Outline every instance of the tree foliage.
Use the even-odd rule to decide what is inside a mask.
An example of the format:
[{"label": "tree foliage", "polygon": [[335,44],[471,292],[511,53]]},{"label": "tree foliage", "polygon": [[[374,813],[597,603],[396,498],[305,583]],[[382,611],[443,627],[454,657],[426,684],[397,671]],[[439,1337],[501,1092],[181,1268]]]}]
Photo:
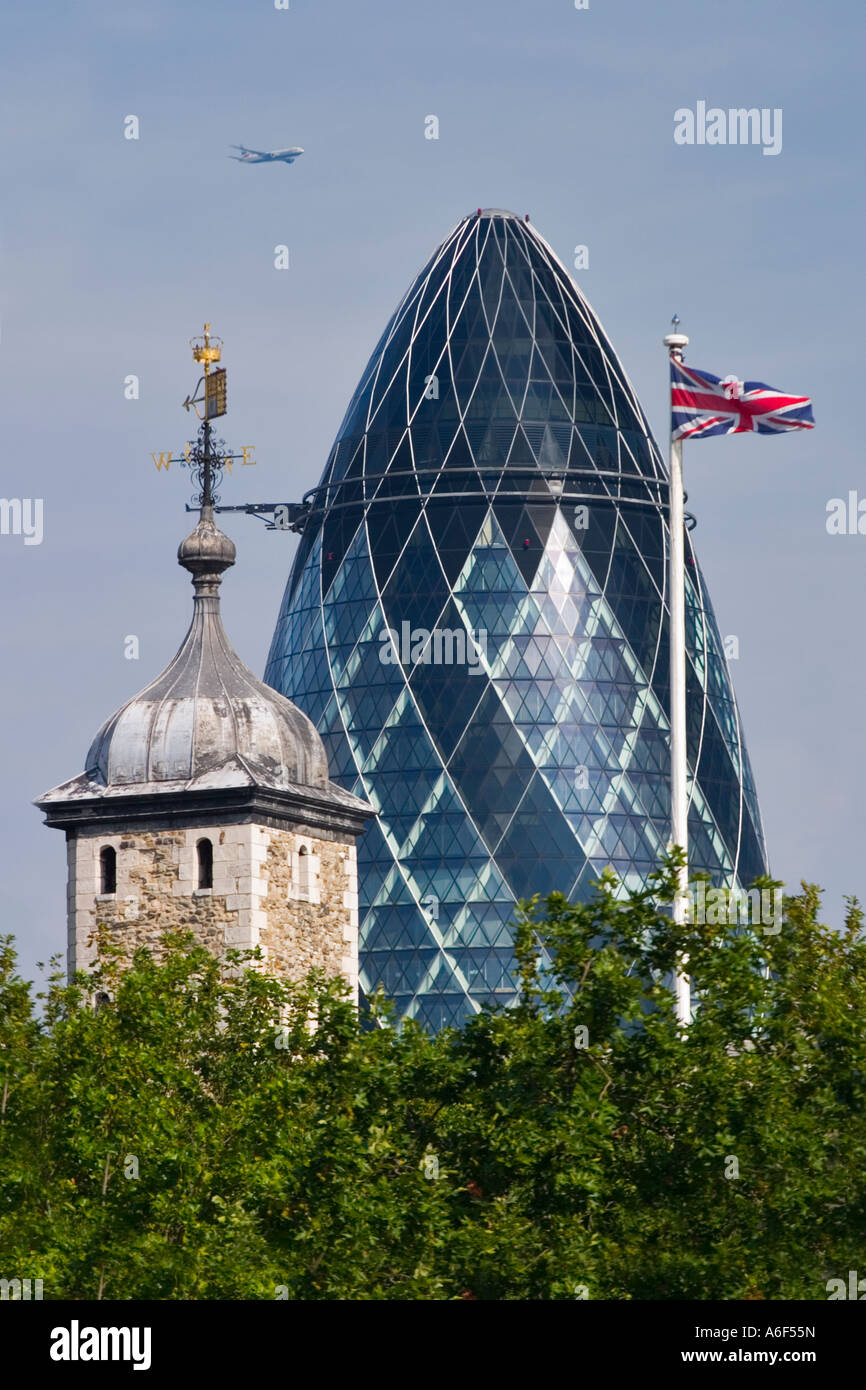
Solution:
[{"label": "tree foliage", "polygon": [[[141,950],[129,961],[105,938],[98,968],[68,985],[54,977],[39,1008],[17,973],[11,937],[0,944],[0,1276],[43,1279],[45,1297],[139,1299],[659,1299],[826,1298],[826,1281],[862,1264],[866,1208],[866,946],[856,899],[840,933],[819,923],[819,892],[809,885],[787,902],[781,931],[674,923],[663,906],[674,889],[670,861],[648,890],[624,896],[607,874],[588,903],[571,905],[559,895],[522,905],[516,929],[517,1003],[431,1036],[374,998],[369,1017],[360,1019],[340,983],[314,974],[298,985],[279,982],[236,953],[228,971],[186,935],[168,936],[158,959]],[[686,955],[697,1011],[687,1030],[676,1024],[669,987],[670,971]]]}]

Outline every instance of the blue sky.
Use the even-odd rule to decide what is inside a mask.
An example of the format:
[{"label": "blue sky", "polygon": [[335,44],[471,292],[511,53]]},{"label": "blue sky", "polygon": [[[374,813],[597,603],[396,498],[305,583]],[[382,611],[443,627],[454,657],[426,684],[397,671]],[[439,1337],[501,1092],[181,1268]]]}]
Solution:
[{"label": "blue sky", "polygon": [[[574,274],[619,351],[661,442],[666,426],[666,363],[660,340],[675,310],[692,340],[687,360],[722,376],[732,372],[814,397],[818,430],[774,439],[725,438],[685,447],[689,506],[698,516],[697,544],[722,632],[740,638],[733,670],[776,875],[823,884],[830,918],[838,921],[843,893],[864,892],[862,786],[866,756],[861,635],[866,536],[826,534],[826,502],[866,486],[853,406],[860,401],[863,309],[861,100],[862,7],[846,0],[824,8],[798,0],[733,0],[722,8],[673,0],[595,0],[582,12],[569,0],[440,0],[439,4],[305,0],[167,4],[81,3],[26,6],[4,14],[0,90],[0,409],[3,496],[44,498],[44,543],[0,535],[3,928],[19,935],[25,969],[65,947],[65,854],[61,835],[44,829],[31,797],[80,771],[92,733],[114,709],[162,668],[181,641],[190,613],[189,582],[174,562],[177,543],[191,526],[185,475],[156,473],[149,451],[178,447],[190,432],[180,402],[197,380],[187,344],[207,317],[226,342],[230,409],[223,433],[234,445],[255,444],[259,464],[225,480],[223,501],[296,498],[317,480],[348,399],[385,322],[415,273],[459,218],[479,205],[525,211],[570,268],[576,244],[589,247],[589,268]],[[235,516],[226,522],[240,556],[224,587],[226,627],[246,662],[261,672],[296,539]],[[675,146],[674,111],[702,100],[711,106],[783,109],[783,150],[775,159],[750,146]],[[225,158],[236,141],[262,149],[301,144],[307,152],[295,166],[244,167]],[[274,270],[274,246],[290,246],[291,270]],[[123,399],[126,374],[140,376],[140,400]],[[140,661],[124,659],[125,635],[140,637]],[[123,139],[126,115],[139,116],[140,140]],[[439,140],[423,138],[427,115],[439,117]]]}]

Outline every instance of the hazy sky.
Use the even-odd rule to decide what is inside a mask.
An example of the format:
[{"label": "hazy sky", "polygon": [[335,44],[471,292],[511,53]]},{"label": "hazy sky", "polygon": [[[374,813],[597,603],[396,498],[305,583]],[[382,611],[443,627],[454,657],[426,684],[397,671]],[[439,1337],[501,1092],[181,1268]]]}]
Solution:
[{"label": "hazy sky", "polygon": [[[165,665],[181,642],[192,609],[189,579],[175,564],[176,545],[192,527],[187,476],[155,471],[150,451],[178,448],[192,431],[180,404],[197,379],[187,343],[207,317],[225,341],[230,409],[223,432],[232,445],[255,444],[259,463],[225,480],[223,501],[294,500],[317,481],[339,422],[373,345],[410,280],[457,220],[480,205],[525,211],[568,266],[586,244],[590,267],[574,274],[611,336],[664,448],[667,390],[663,335],[675,310],[692,340],[687,361],[724,377],[730,372],[814,397],[818,429],[795,436],[717,439],[685,446],[686,486],[699,523],[696,540],[722,633],[740,638],[733,671],[776,875],[824,885],[829,919],[838,921],[843,893],[866,893],[861,802],[865,759],[863,606],[866,536],[827,534],[828,499],[866,493],[863,447],[855,433],[863,387],[862,4],[849,0],[730,0],[723,6],[668,0],[502,0],[294,0],[282,11],[270,0],[48,2],[5,11],[0,57],[0,405],[3,497],[44,499],[43,543],[0,534],[3,929],[19,936],[25,970],[65,946],[65,852],[62,834],[44,828],[31,798],[82,770],[87,746],[100,723]],[[243,659],[261,673],[296,540],[242,516],[223,521],[239,549],[223,589],[226,626]],[[782,152],[767,156],[758,145],[675,145],[674,111],[708,107],[782,110]],[[243,166],[227,159],[230,143],[306,149],[296,165]],[[140,400],[124,400],[126,374],[140,376]],[[291,269],[274,269],[274,247],[289,245]],[[124,659],[124,637],[139,637],[140,660]],[[140,139],[124,139],[126,116],[139,117]],[[439,140],[424,139],[428,115],[439,117]]]}]

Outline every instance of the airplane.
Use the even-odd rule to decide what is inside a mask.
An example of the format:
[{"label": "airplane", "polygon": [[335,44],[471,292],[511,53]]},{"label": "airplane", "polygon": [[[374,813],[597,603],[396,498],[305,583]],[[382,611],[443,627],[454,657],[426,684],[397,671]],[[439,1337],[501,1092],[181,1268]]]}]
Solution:
[{"label": "airplane", "polygon": [[299,147],[295,147],[267,152],[251,150],[241,145],[234,145],[230,147],[241,151],[240,155],[230,155],[229,157],[239,161],[255,163],[264,162],[282,162],[290,164],[305,151]]}]

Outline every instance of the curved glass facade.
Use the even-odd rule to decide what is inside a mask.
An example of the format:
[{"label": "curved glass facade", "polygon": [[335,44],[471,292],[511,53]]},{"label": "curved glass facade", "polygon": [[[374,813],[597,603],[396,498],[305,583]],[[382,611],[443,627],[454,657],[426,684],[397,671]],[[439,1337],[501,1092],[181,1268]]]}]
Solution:
[{"label": "curved glass facade", "polygon": [[[378,343],[347,411],[311,507],[284,597],[265,677],[314,719],[324,739],[334,780],[372,803],[379,815],[359,844],[362,986],[382,985],[402,1011],[437,1028],[489,1000],[511,999],[511,922],[516,898],[557,889],[579,899],[608,863],[629,886],[643,884],[669,837],[666,472],[637,398],[599,322],[546,242],[512,213],[488,212],[461,221],[413,282]],[[690,861],[718,882],[747,884],[767,866],[754,784],[719,633],[691,542],[687,534],[688,737],[691,781]]]}]

